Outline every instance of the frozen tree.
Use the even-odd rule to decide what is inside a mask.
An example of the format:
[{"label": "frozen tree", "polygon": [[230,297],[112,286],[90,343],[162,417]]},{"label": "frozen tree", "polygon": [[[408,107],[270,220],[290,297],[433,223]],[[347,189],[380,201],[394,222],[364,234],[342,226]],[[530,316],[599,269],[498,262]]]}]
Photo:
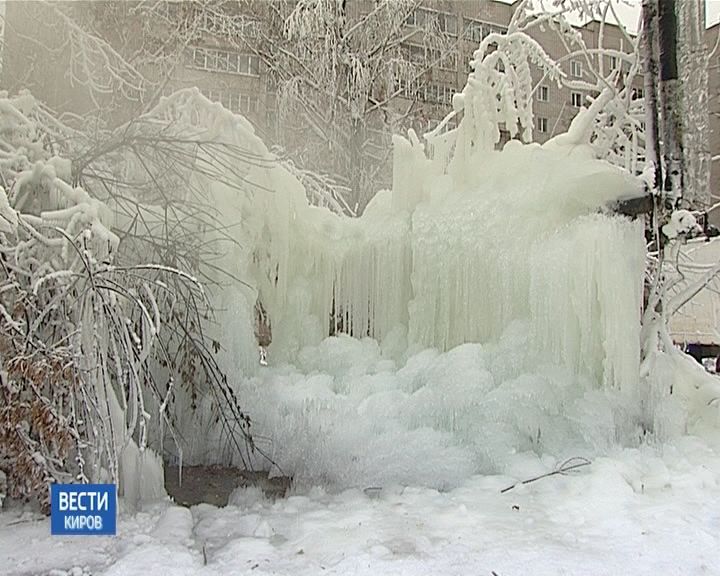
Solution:
[{"label": "frozen tree", "polygon": [[[129,441],[146,448],[150,394],[156,393],[157,406],[167,406],[147,367],[150,357],[159,351],[157,341],[168,295],[145,266],[119,266],[116,257],[121,239],[110,229],[111,212],[107,205],[71,183],[71,165],[55,137],[65,132],[57,122],[41,123],[45,116],[30,96],[0,100],[0,119],[3,162],[0,168],[4,188],[0,188],[0,335],[1,368],[0,464],[9,471],[12,496],[35,497],[47,504],[48,482],[118,479],[118,459]],[[156,417],[168,418],[163,409]]]},{"label": "frozen tree", "polygon": [[[403,110],[392,107],[400,98],[422,88],[425,71],[445,59],[454,57],[448,36],[439,28],[446,23],[430,17],[424,20],[420,30],[407,28],[402,25],[420,2],[416,0],[347,3],[325,0],[293,2],[274,0],[269,2],[205,0],[180,3],[154,0],[145,0],[137,4],[136,12],[151,20],[162,22],[162,34],[169,39],[164,43],[165,65],[172,60],[171,52],[180,63],[186,56],[184,49],[202,35],[213,36],[243,52],[253,52],[262,60],[270,82],[269,90],[278,113],[272,121],[277,155],[303,181],[312,202],[352,215],[358,206],[363,207],[384,181],[389,155],[389,134],[406,119],[413,107],[412,103]],[[412,38],[415,46],[413,51],[404,43]],[[418,60],[418,45],[423,53]]]},{"label": "frozen tree", "polygon": [[450,170],[460,174],[466,172],[468,160],[473,153],[492,150],[500,141],[500,130],[503,125],[512,137],[519,136],[526,141],[532,141],[533,116],[532,112],[533,86],[530,68],[531,63],[539,67],[552,80],[559,81],[561,74],[559,67],[536,41],[527,34],[514,18],[505,34],[490,34],[482,40],[471,61],[472,71],[465,89],[454,98],[454,113],[463,112],[463,122],[457,130],[454,155]]},{"label": "frozen tree", "polygon": [[659,123],[658,113],[659,109],[657,79],[658,75],[657,24],[656,26],[657,10],[656,3],[652,0],[643,0],[642,9],[642,25],[640,37],[641,53],[643,66],[645,103],[646,161],[649,171],[649,185],[652,190],[659,190],[662,182],[662,170],[660,150]]},{"label": "frozen tree", "polygon": [[[101,141],[63,125],[27,94],[0,100],[0,278],[0,468],[9,472],[12,495],[37,498],[46,504],[48,481],[120,481],[121,489],[130,491],[138,479],[127,471],[160,465],[145,447],[161,445],[165,433],[174,434],[176,411],[193,410],[199,394],[213,397],[218,417],[227,422],[227,439],[241,459],[253,449],[248,420],[214,358],[222,344],[209,339],[205,331],[214,309],[196,275],[217,282],[220,270],[214,266],[208,234],[224,241],[221,226],[197,182],[203,177],[220,181],[228,171],[260,160],[240,150],[206,141],[183,119],[181,106],[171,115],[166,106],[102,136]],[[211,110],[214,105],[203,98],[201,104]]]},{"label": "frozen tree", "polygon": [[[455,69],[456,40],[449,34],[451,24],[430,12],[414,12],[420,3],[415,0],[402,0],[346,3],[333,0],[305,0],[298,2],[276,1],[258,4],[265,13],[257,37],[246,46],[258,53],[267,67],[277,95],[278,119],[281,126],[280,143],[298,164],[330,175],[350,188],[361,210],[384,181],[389,151],[387,135],[404,125],[415,104],[399,100],[423,89],[427,71],[449,60]],[[413,16],[413,26],[405,26],[409,16]]]},{"label": "frozen tree", "polygon": [[[636,79],[641,69],[637,42],[621,27],[627,50],[610,49],[604,45],[604,31],[608,17],[614,14],[613,2],[601,0],[548,3],[526,0],[517,5],[506,34],[492,34],[483,40],[474,54],[471,66],[472,90],[469,85],[455,100],[455,111],[427,137],[439,151],[451,141],[454,147],[456,130],[452,130],[441,136],[451,125],[448,121],[452,116],[474,116],[477,108],[491,115],[482,119],[486,126],[482,133],[474,132],[471,138],[459,135],[458,145],[491,149],[500,143],[501,130],[506,130],[510,137],[532,142],[534,94],[539,85],[551,81],[588,94],[587,104],[593,111],[575,124],[575,135],[584,141],[577,132],[581,126],[593,148],[594,154],[633,173],[641,172],[645,146],[642,101],[635,98]],[[580,32],[566,20],[569,12],[599,19],[600,29],[597,45],[588,46]],[[551,30],[566,53],[555,62],[531,35],[538,30]],[[581,59],[587,74],[583,79],[572,78],[563,72],[561,64],[572,59]],[[539,81],[533,83],[530,72],[532,65],[542,73]],[[605,64],[609,56],[617,62],[615,69],[608,69]]]},{"label": "frozen tree", "polygon": [[708,70],[709,60],[704,41],[704,4],[695,0],[679,0],[678,5],[678,43],[680,68],[679,73],[682,89],[683,151],[684,159],[684,184],[683,197],[688,206],[698,209],[708,208],[711,204],[710,193],[709,104]]},{"label": "frozen tree", "polygon": [[[48,103],[52,106],[65,101],[63,112],[80,113],[85,117],[83,123],[104,126],[115,124],[139,112],[149,104],[154,86],[145,74],[147,59],[137,57],[145,52],[128,55],[130,46],[110,33],[109,28],[118,37],[126,27],[112,21],[119,11],[132,4],[112,2],[40,2],[11,4],[8,8],[11,25],[6,25],[5,35],[9,47],[5,52],[7,66],[3,70],[4,87],[14,91],[34,88],[31,82],[42,82],[53,87],[48,93],[54,95],[56,101]],[[127,35],[135,42],[144,42],[144,34]],[[35,27],[32,31],[15,28],[20,22]],[[130,26],[134,32],[143,31],[142,26]],[[108,24],[107,29],[102,26],[103,22]]]},{"label": "frozen tree", "polygon": [[650,383],[661,383],[662,355],[678,353],[666,327],[669,319],[703,290],[712,289],[720,271],[718,263],[702,264],[693,262],[684,252],[684,246],[690,239],[705,234],[697,220],[708,216],[701,211],[709,205],[708,110],[707,71],[708,59],[703,46],[701,4],[697,2],[676,2],[672,0],[643,0],[641,40],[645,83],[647,153],[646,183],[653,196],[653,206],[645,290],[645,305],[642,324],[642,355],[641,376],[650,391],[650,402],[673,393],[672,384],[668,390]]},{"label": "frozen tree", "polygon": [[[160,0],[134,0],[125,2],[39,2],[14,10],[25,10],[43,26],[47,28],[47,39],[42,40],[41,46],[31,45],[44,58],[49,53],[60,53],[67,63],[66,79],[74,99],[81,103],[82,119],[68,119],[75,125],[82,125],[85,133],[90,128],[97,131],[93,139],[96,147],[104,151],[109,143],[100,144],[108,132],[129,122],[147,112],[158,103],[160,96],[172,92],[178,68],[186,66],[190,47],[210,35],[248,53],[248,42],[257,50],[258,29],[256,17],[264,8],[262,4],[232,3],[215,0],[179,2]],[[305,186],[311,202],[341,213],[354,214],[347,200],[348,188],[340,184],[329,174],[312,171],[313,166],[298,163],[299,158],[278,147],[276,153],[278,160],[295,173]],[[51,76],[47,81],[64,82]]]},{"label": "frozen tree", "polygon": [[669,206],[677,207],[683,194],[684,176],[682,145],[682,103],[677,58],[677,14],[674,0],[658,1],[658,12],[659,80],[659,86],[662,126],[661,132],[664,169],[664,177],[662,193]]}]

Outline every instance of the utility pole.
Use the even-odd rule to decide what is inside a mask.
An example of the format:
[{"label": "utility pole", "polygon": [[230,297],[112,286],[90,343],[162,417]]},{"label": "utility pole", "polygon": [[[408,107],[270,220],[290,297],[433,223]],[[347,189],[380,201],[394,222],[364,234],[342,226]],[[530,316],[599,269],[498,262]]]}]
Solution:
[{"label": "utility pole", "polygon": [[661,111],[661,130],[664,171],[664,179],[662,189],[665,208],[671,210],[677,208],[682,197],[684,180],[683,175],[682,128],[682,102],[677,61],[677,20],[675,0],[656,0],[658,8],[659,81],[659,91]]}]

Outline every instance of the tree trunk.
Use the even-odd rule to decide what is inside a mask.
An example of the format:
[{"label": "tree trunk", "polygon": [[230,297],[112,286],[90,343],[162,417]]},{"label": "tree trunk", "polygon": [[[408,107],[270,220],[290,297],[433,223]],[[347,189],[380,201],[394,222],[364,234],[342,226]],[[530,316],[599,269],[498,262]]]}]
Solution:
[{"label": "tree trunk", "polygon": [[710,172],[711,156],[709,148],[709,107],[708,56],[703,38],[705,28],[704,3],[697,0],[678,0],[678,42],[679,76],[682,89],[682,113],[684,129],[682,139],[683,163],[683,203],[695,209],[705,209],[711,204],[710,189]]},{"label": "tree trunk", "polygon": [[645,131],[646,138],[645,147],[646,163],[653,169],[653,191],[659,190],[662,184],[662,167],[660,159],[660,144],[658,126],[659,109],[657,87],[658,74],[657,51],[657,41],[658,13],[657,0],[643,0],[642,9],[642,24],[641,47],[644,78],[645,120],[646,124]]}]

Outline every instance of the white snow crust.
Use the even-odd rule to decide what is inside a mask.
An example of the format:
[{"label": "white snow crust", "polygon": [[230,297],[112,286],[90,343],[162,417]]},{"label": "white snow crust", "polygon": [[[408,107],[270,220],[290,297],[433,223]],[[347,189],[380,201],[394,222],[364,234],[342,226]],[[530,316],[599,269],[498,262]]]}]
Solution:
[{"label": "white snow crust", "polygon": [[229,507],[219,508],[203,504],[186,511],[165,501],[119,518],[117,538],[50,537],[48,521],[16,510],[0,514],[0,575],[47,574],[54,576],[83,576],[90,573],[117,576],[182,575],[212,576],[259,575],[315,576],[321,574],[368,576],[392,574],[419,576],[485,574],[531,574],[535,576],[700,575],[715,574],[720,563],[720,548],[718,544],[720,459],[698,439],[687,437],[666,444],[660,453],[653,446],[616,450],[574,474],[552,476],[501,494],[501,490],[525,476],[475,476],[448,493],[420,487],[387,486],[374,492],[350,489],[334,495],[318,488],[275,502],[260,497],[253,489],[237,491]]}]

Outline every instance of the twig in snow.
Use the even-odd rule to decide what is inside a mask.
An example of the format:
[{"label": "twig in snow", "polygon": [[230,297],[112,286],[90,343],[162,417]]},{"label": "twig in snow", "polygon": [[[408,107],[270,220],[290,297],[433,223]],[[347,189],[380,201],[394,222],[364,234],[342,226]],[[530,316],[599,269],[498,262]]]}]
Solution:
[{"label": "twig in snow", "polygon": [[560,464],[560,466],[553,471],[516,483],[501,490],[500,493],[505,493],[513,489],[519,485],[525,485],[544,478],[560,474],[564,474],[572,470],[592,464],[591,461],[583,457],[571,457]]}]

